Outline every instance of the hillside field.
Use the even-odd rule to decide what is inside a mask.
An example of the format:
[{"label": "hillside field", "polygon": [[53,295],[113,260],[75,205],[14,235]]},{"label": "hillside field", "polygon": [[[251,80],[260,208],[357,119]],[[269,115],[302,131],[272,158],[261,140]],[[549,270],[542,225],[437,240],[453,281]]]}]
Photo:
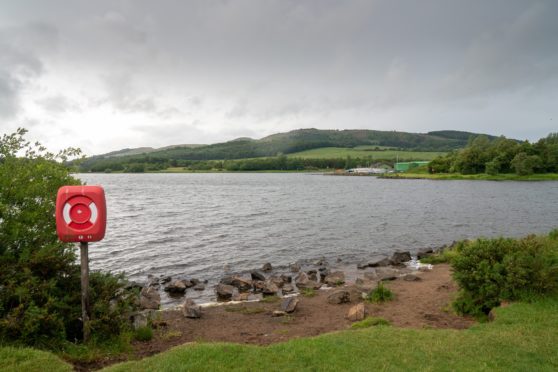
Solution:
[{"label": "hillside field", "polygon": [[345,157],[358,158],[387,159],[394,160],[398,157],[401,160],[423,160],[428,161],[440,156],[444,156],[446,152],[405,151],[395,150],[375,150],[376,146],[358,146],[354,148],[326,147],[314,149],[288,154],[287,156],[291,158],[318,159],[347,158]]}]

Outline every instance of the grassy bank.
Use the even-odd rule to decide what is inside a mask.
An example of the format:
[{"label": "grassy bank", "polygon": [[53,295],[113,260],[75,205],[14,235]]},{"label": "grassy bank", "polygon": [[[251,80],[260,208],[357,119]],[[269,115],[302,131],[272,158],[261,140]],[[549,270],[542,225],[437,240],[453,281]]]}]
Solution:
[{"label": "grassy bank", "polygon": [[514,174],[500,174],[496,175],[480,174],[464,175],[456,173],[444,174],[413,173],[412,173],[394,173],[390,174],[381,175],[381,178],[394,179],[419,179],[442,180],[479,180],[502,181],[558,181],[558,174],[554,173],[540,174],[536,174],[525,176],[521,176]]},{"label": "grassy bank", "polygon": [[262,370],[285,371],[312,370],[328,371],[349,370],[439,370],[443,371],[462,370],[478,371],[487,370],[525,370],[552,371],[558,369],[558,349],[555,344],[558,331],[558,299],[552,298],[529,304],[514,304],[506,308],[497,308],[495,322],[480,324],[466,331],[421,329],[404,329],[384,326],[334,333],[313,338],[299,339],[266,347],[216,343],[204,343],[180,346],[158,355],[139,361],[123,363],[109,367],[104,371],[151,371]]},{"label": "grassy bank", "polygon": [[51,353],[34,349],[28,348],[4,347],[0,347],[0,371],[10,372],[35,371],[71,371],[73,370],[72,366]]}]

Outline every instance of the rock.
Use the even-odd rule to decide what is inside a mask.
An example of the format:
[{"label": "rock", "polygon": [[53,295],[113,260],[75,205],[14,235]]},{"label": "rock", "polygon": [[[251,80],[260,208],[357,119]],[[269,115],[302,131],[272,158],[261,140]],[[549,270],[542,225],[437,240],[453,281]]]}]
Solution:
[{"label": "rock", "polygon": [[316,290],[320,289],[322,285],[322,284],[319,283],[315,281],[311,280],[309,280],[303,288],[310,288]]},{"label": "rock", "polygon": [[345,290],[337,290],[329,294],[327,298],[327,302],[331,304],[336,304],[349,303],[350,301],[350,295],[349,291]]},{"label": "rock", "polygon": [[217,285],[215,289],[217,296],[219,300],[230,300],[235,292],[236,288],[230,285],[220,283],[220,284]]},{"label": "rock", "polygon": [[232,301],[247,301],[250,295],[252,294],[245,292],[243,293],[237,293],[235,294],[231,297]]},{"label": "rock", "polygon": [[301,266],[297,263],[294,263],[290,265],[290,271],[294,273],[296,273],[300,271],[301,270]]},{"label": "rock", "polygon": [[133,281],[128,281],[125,287],[125,289],[130,290],[137,289],[140,291],[143,289],[144,285],[140,283]]},{"label": "rock", "polygon": [[274,312],[273,310],[272,316],[275,317],[279,317],[286,316],[287,314],[287,313],[283,311],[275,310]]},{"label": "rock", "polygon": [[308,274],[308,279],[312,281],[318,281],[317,272],[314,271],[314,272]]},{"label": "rock", "polygon": [[320,280],[322,283],[325,282],[325,278],[329,275],[330,275],[330,273],[329,269],[325,269],[327,270],[320,270],[319,272]]},{"label": "rock", "polygon": [[309,270],[306,272],[308,275],[317,274],[317,270],[316,269],[312,269],[310,270]]},{"label": "rock", "polygon": [[154,318],[155,311],[151,309],[141,311],[137,312],[130,315],[130,319],[132,324],[133,329],[136,329],[148,326],[149,322]]},{"label": "rock", "polygon": [[307,274],[303,272],[300,272],[295,278],[295,283],[297,286],[298,287],[303,287],[308,283],[309,279]]},{"label": "rock", "polygon": [[376,257],[375,257],[368,262],[368,266],[371,267],[377,267],[388,266],[392,264],[392,262],[388,257],[382,256],[378,256]]},{"label": "rock", "polygon": [[345,283],[345,276],[343,272],[339,271],[332,273],[325,278],[325,283],[331,286],[337,286],[341,285]]},{"label": "rock", "polygon": [[250,273],[252,280],[265,281],[266,279],[265,275],[259,270],[254,270]]},{"label": "rock", "polygon": [[299,301],[298,297],[287,297],[283,299],[280,306],[281,310],[287,313],[291,313],[295,311],[296,308]]},{"label": "rock", "polygon": [[359,278],[357,278],[355,282],[355,286],[360,290],[364,292],[369,292],[375,288],[377,287],[377,283],[375,280],[371,280],[364,278],[365,279]]},{"label": "rock", "polygon": [[356,303],[360,301],[364,298],[365,298],[367,294],[370,291],[364,291],[359,287],[356,285],[353,285],[346,287],[343,289],[348,291],[350,295],[350,302],[352,303]]},{"label": "rock", "polygon": [[403,277],[403,280],[408,281],[420,281],[423,280],[419,277],[415,275],[411,274],[408,274]]},{"label": "rock", "polygon": [[234,277],[232,280],[230,285],[237,288],[240,292],[247,292],[252,290],[252,282],[243,278],[239,277]]},{"label": "rock", "polygon": [[201,291],[205,290],[205,284],[203,283],[198,283],[192,288],[197,291]]},{"label": "rock", "polygon": [[265,272],[269,272],[273,270],[273,268],[271,264],[271,263],[267,262],[269,263],[265,263],[262,267],[262,271]]},{"label": "rock", "polygon": [[357,264],[357,269],[362,270],[367,268],[368,266],[369,268],[369,263],[367,262],[362,261],[358,263]]},{"label": "rock", "polygon": [[167,277],[163,277],[160,279],[160,283],[162,284],[165,284],[171,281],[172,279],[172,277],[170,276],[165,276]]},{"label": "rock", "polygon": [[151,309],[158,310],[160,305],[161,300],[160,295],[157,289],[153,287],[146,287],[141,290],[140,296],[140,308],[145,309]]},{"label": "rock", "polygon": [[[200,283],[201,281],[199,279],[195,278],[192,278],[188,280],[190,282],[191,286],[194,286]],[[204,282],[207,283],[207,280]]]},{"label": "rock", "polygon": [[284,285],[284,281],[283,281],[282,277],[278,276],[273,276],[269,278],[269,281],[273,283],[278,287],[280,288]]},{"label": "rock", "polygon": [[185,318],[200,318],[202,314],[201,309],[201,307],[195,304],[195,302],[191,299],[186,299],[186,300],[182,306],[182,312]]},{"label": "rock", "polygon": [[417,259],[419,260],[430,256],[434,253],[432,248],[426,248],[419,250],[417,253]]},{"label": "rock", "polygon": [[387,275],[383,275],[380,277],[380,281],[393,281],[397,279],[397,276],[393,275],[385,274]]},{"label": "rock", "polygon": [[232,285],[232,282],[234,278],[233,276],[224,276],[220,281],[221,284]]},{"label": "rock", "polygon": [[399,265],[403,263],[411,260],[411,256],[410,252],[406,251],[398,251],[393,254],[391,259],[394,265]]},{"label": "rock", "polygon": [[321,272],[325,271],[329,271],[328,267],[326,266],[320,266],[319,268],[318,266],[318,271]]},{"label": "rock", "polygon": [[327,266],[329,265],[326,259],[325,258],[321,258],[321,259],[314,261],[313,265],[314,264],[316,266]]},{"label": "rock", "polygon": [[279,290],[279,288],[275,283],[270,280],[269,280],[265,282],[264,281],[264,286],[262,290],[262,293],[265,295],[276,295]]},{"label": "rock", "polygon": [[339,256],[336,260],[337,264],[338,263],[342,262],[342,260]]},{"label": "rock", "polygon": [[294,292],[294,288],[292,284],[288,283],[283,285],[282,290],[283,293],[290,293]]},{"label": "rock", "polygon": [[402,271],[394,268],[386,267],[381,267],[376,269],[377,278],[380,280],[384,281],[389,280],[394,280],[401,275]]},{"label": "rock", "polygon": [[358,321],[360,321],[364,319],[366,315],[366,309],[363,303],[360,303],[350,308],[347,314],[347,319],[353,322]]},{"label": "rock", "polygon": [[292,281],[292,276],[284,274],[280,274],[282,275],[280,276],[284,283],[291,283]]},{"label": "rock", "polygon": [[254,282],[253,280],[254,291],[257,292],[262,292],[265,287],[265,282],[263,281],[259,281],[255,280]]},{"label": "rock", "polygon": [[376,270],[374,269],[371,270],[364,273],[364,278],[370,280],[376,280],[380,277],[379,276]]},{"label": "rock", "polygon": [[184,294],[187,288],[185,284],[182,280],[174,280],[165,286],[164,290],[167,292],[174,294]]}]

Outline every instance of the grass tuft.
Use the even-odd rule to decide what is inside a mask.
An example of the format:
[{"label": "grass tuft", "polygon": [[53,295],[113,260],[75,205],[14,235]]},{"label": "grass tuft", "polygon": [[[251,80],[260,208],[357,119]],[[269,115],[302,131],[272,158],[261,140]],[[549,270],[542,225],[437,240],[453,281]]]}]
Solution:
[{"label": "grass tuft", "polygon": [[316,295],[316,291],[312,288],[304,288],[300,290],[300,294],[304,297],[313,297]]},{"label": "grass tuft", "polygon": [[387,320],[379,317],[368,317],[364,319],[364,320],[352,323],[351,325],[351,329],[356,329],[369,328],[375,326],[388,326],[392,324]]},{"label": "grass tuft", "polygon": [[381,303],[393,300],[395,296],[394,296],[393,292],[383,285],[384,284],[380,281],[378,284],[377,288],[373,289],[368,295],[366,299],[368,302],[375,303]]},{"label": "grass tuft", "polygon": [[149,341],[153,338],[153,331],[151,327],[147,326],[143,327],[141,327],[135,330],[134,334],[134,338],[135,340],[144,342]]}]

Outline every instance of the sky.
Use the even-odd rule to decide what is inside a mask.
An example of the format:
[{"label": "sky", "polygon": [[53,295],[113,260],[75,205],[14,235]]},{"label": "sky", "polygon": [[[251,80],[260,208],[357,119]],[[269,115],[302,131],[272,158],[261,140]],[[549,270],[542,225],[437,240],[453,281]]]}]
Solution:
[{"label": "sky", "polygon": [[222,142],[240,137],[258,138],[299,128],[391,130],[417,132],[448,129],[478,132],[534,141],[558,129],[558,1],[490,0],[250,0],[149,1],[139,0],[0,0],[0,133],[11,133],[18,127],[28,128],[28,139],[39,140],[53,151],[72,146],[81,148],[88,156],[124,148]]}]

